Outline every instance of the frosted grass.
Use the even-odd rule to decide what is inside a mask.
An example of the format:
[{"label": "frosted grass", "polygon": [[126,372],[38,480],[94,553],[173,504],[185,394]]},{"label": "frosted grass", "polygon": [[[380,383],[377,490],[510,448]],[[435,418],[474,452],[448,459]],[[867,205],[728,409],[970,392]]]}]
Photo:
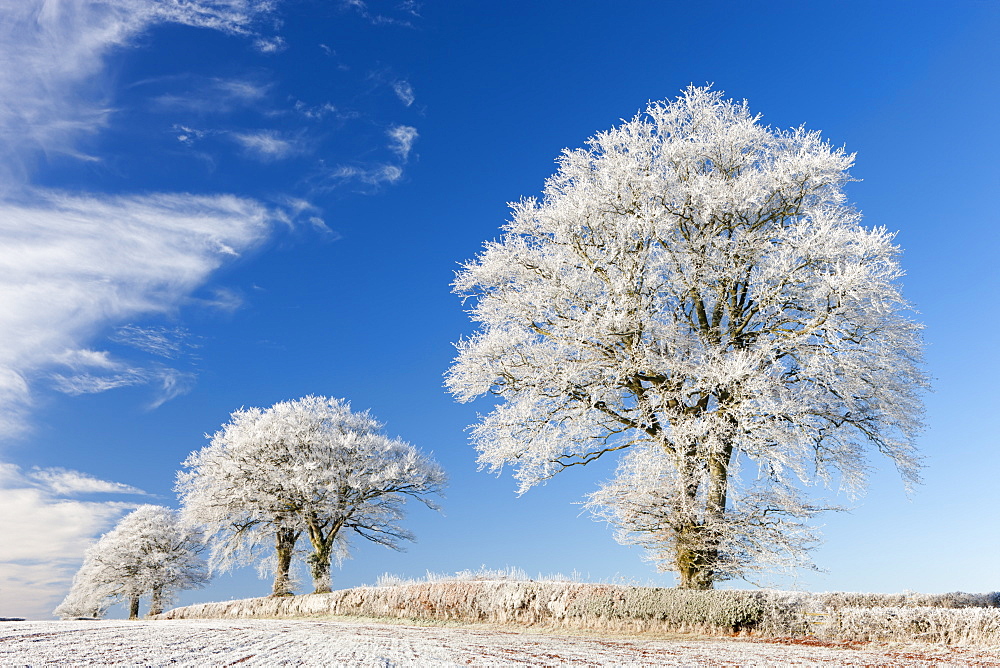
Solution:
[{"label": "frosted grass", "polygon": [[826,642],[862,642],[879,641],[988,647],[1000,647],[1000,596],[996,594],[919,594],[813,593],[766,590],[717,590],[701,591],[608,584],[523,580],[515,569],[493,572],[461,572],[456,580],[440,581],[431,573],[427,580],[393,583],[383,576],[382,585],[291,597],[270,597],[191,605],[166,612],[159,619],[219,619],[355,617],[383,620],[487,624],[607,633],[695,633],[720,636],[744,635],[759,638],[814,638]]}]

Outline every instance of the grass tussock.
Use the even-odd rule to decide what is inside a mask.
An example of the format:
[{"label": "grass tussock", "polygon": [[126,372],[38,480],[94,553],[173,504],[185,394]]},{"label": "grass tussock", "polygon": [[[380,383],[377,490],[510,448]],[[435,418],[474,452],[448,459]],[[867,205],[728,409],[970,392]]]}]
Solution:
[{"label": "grass tussock", "polygon": [[471,577],[448,581],[435,578],[397,583],[382,578],[379,586],[281,598],[261,598],[187,606],[159,615],[159,619],[229,618],[354,617],[511,625],[637,633],[745,634],[765,637],[812,636],[831,641],[866,641],[925,642],[970,645],[1000,645],[1000,594],[874,594],[725,590],[701,591],[564,581],[535,581],[511,578],[492,580]]}]

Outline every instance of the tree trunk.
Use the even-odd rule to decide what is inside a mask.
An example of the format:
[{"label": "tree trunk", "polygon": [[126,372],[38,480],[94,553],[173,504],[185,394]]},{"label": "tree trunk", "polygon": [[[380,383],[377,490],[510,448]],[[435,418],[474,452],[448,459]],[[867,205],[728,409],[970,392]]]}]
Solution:
[{"label": "tree trunk", "polygon": [[696,508],[700,483],[696,473],[686,472],[685,478],[689,481],[683,491],[685,507],[676,532],[676,557],[675,564],[680,575],[679,588],[701,590],[713,589],[715,580],[721,579],[717,570],[722,529],[728,497],[728,472],[733,449],[729,444],[720,453],[710,456],[707,466],[705,509]]},{"label": "tree trunk", "polygon": [[164,608],[163,595],[163,587],[161,585],[153,588],[151,597],[150,608],[147,616],[150,617],[162,613]]},{"label": "tree trunk", "polygon": [[686,551],[686,553],[678,555],[678,560],[684,562],[679,566],[681,579],[678,588],[696,590],[710,590],[714,588],[714,582],[711,569],[704,567],[705,555],[694,551]]},{"label": "tree trunk", "polygon": [[331,589],[330,563],[333,544],[336,537],[344,522],[343,518],[332,520],[322,521],[314,515],[306,517],[309,538],[314,551],[308,559],[314,584],[314,593],[329,593]]},{"label": "tree trunk", "polygon": [[308,516],[307,521],[308,533],[313,552],[307,559],[309,564],[314,587],[314,593],[329,593],[331,589],[330,568],[330,552],[335,531],[328,535],[324,533],[325,524],[321,522],[314,516]]},{"label": "tree trunk", "polygon": [[139,595],[132,595],[129,599],[130,604],[129,609],[129,619],[134,620],[138,619],[139,615],[139,611],[140,599]]},{"label": "tree trunk", "polygon": [[327,593],[331,592],[330,560],[330,545],[324,540],[322,545],[316,547],[314,552],[309,558],[309,562],[314,585],[314,593]]},{"label": "tree trunk", "polygon": [[715,574],[714,566],[718,557],[718,551],[706,543],[706,529],[703,524],[691,522],[683,525],[677,535],[676,564],[680,577],[679,587],[683,589],[709,590],[714,588]]},{"label": "tree trunk", "polygon": [[275,597],[292,596],[291,586],[290,569],[294,548],[300,532],[289,528],[279,528],[276,532],[276,543],[277,563],[271,595]]}]

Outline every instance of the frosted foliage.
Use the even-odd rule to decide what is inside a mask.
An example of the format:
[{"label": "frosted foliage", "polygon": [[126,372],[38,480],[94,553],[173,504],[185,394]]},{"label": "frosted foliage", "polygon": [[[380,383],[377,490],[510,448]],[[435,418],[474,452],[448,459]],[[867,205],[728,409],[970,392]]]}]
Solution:
[{"label": "frosted foliage", "polygon": [[[214,571],[224,571],[254,561],[262,562],[261,576],[278,567],[277,563],[267,557],[266,550],[272,549],[277,532],[285,529],[292,532],[292,550],[300,534],[288,503],[280,498],[280,453],[266,442],[260,423],[265,412],[258,408],[236,410],[228,423],[212,437],[210,445],[190,455],[182,465],[187,469],[178,473],[177,487],[182,505],[182,515],[187,523],[201,527],[210,547],[209,563]],[[288,582],[275,582],[276,590],[286,593]],[[276,579],[282,580],[282,574],[276,573]]]},{"label": "frosted foliage", "polygon": [[150,614],[159,614],[178,591],[202,587],[207,581],[207,569],[200,555],[201,538],[198,534],[180,523],[175,511],[157,505],[143,505],[125,517],[109,532],[105,534],[86,552],[83,564],[74,578],[70,593],[54,612],[61,617],[101,617],[111,605],[121,601],[150,596]]},{"label": "frosted foliage", "polygon": [[[472,429],[481,465],[496,470],[512,464],[522,492],[562,470],[638,444],[658,451],[670,464],[680,486],[696,522],[722,522],[731,485],[769,486],[772,499],[791,499],[797,482],[820,483],[857,493],[865,487],[866,449],[873,447],[892,459],[908,486],[918,481],[919,461],[912,443],[920,427],[921,393],[927,383],[921,364],[920,326],[910,319],[898,283],[902,273],[892,235],[883,228],[866,229],[842,192],[854,157],[801,127],[783,131],[764,126],[746,107],[706,88],[689,87],[677,100],[651,103],[643,113],[589,139],[587,148],[564,151],[540,198],[516,202],[502,235],[459,271],[453,288],[466,299],[479,330],[457,344],[458,355],[446,378],[451,392],[463,402],[491,393],[502,401]],[[640,483],[641,471],[627,466],[617,486]],[[732,474],[741,457],[748,464],[740,476]]]},{"label": "frosted foliage", "polygon": [[213,565],[226,567],[260,555],[260,548],[281,529],[306,536],[313,550],[308,559],[317,591],[328,591],[330,559],[340,561],[348,556],[350,536],[358,536],[395,549],[414,536],[400,526],[405,500],[415,498],[433,508],[438,507],[428,496],[440,493],[445,483],[445,473],[435,462],[408,443],[381,434],[382,425],[366,412],[352,412],[347,401],[310,395],[298,400],[278,403],[268,409],[242,409],[233,413],[229,422],[213,436],[210,444],[184,461],[185,470],[179,474],[178,488],[188,520],[202,525],[211,537]]}]

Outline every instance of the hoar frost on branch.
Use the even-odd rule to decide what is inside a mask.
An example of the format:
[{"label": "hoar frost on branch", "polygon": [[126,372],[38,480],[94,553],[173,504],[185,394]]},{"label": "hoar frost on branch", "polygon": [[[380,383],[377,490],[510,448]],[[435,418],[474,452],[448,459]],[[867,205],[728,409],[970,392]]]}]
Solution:
[{"label": "hoar frost on branch", "polygon": [[546,181],[543,198],[515,202],[503,235],[458,273],[454,290],[471,301],[478,332],[458,344],[458,357],[446,376],[449,389],[462,402],[490,393],[504,400],[472,430],[481,465],[497,470],[513,463],[521,492],[563,470],[626,448],[617,477],[589,498],[591,508],[620,527],[622,538],[648,546],[664,568],[679,572],[681,587],[710,588],[716,580],[751,572],[770,563],[801,565],[813,537],[802,521],[822,509],[800,498],[800,487],[820,483],[858,494],[864,487],[870,445],[893,460],[907,487],[918,481],[919,461],[912,443],[921,426],[921,392],[928,386],[921,360],[920,326],[910,319],[899,288],[898,250],[885,228],[866,229],[842,192],[854,157],[801,127],[782,132],[760,124],[745,105],[724,99],[720,92],[691,86],[676,100],[650,103],[645,112],[588,140],[588,148],[563,151],[557,172]]},{"label": "hoar frost on branch", "polygon": [[150,598],[150,615],[158,614],[178,591],[201,587],[208,581],[207,570],[200,554],[202,542],[197,532],[182,524],[173,510],[157,505],[143,505],[125,517],[109,532],[105,534],[86,552],[83,564],[74,578],[70,593],[54,612],[61,617],[101,617],[112,604],[124,600],[129,602],[129,619],[138,619],[140,599],[147,594]]},{"label": "hoar frost on branch", "polygon": [[396,549],[414,536],[398,524],[404,518],[403,505],[411,497],[437,509],[430,497],[441,493],[447,479],[441,467],[408,443],[381,434],[382,425],[366,412],[354,413],[346,401],[324,397],[308,396],[298,400],[278,403],[268,409],[242,409],[233,413],[231,421],[212,437],[212,443],[183,462],[187,470],[178,474],[178,488],[187,520],[202,525],[212,541],[212,564],[224,568],[251,559],[265,538],[276,538],[277,560],[274,594],[287,594],[288,570],[296,541],[303,534],[313,549],[308,558],[316,593],[330,591],[330,559],[343,560],[348,554],[349,540],[353,535]]}]

